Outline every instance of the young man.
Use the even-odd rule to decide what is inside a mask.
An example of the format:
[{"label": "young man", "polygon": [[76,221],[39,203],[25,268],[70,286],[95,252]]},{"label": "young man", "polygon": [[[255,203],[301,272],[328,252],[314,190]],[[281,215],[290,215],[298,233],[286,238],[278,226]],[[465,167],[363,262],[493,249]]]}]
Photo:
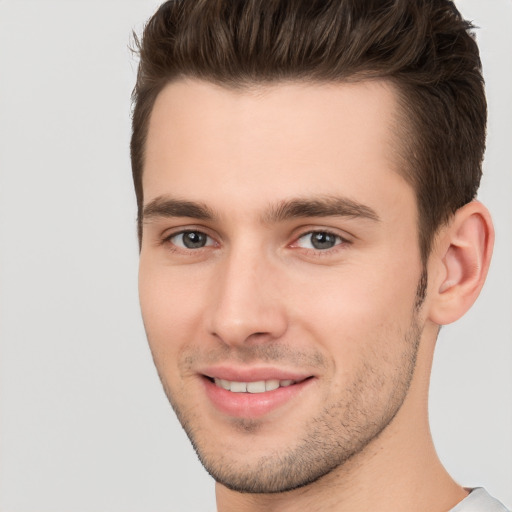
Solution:
[{"label": "young man", "polygon": [[216,479],[218,512],[315,510],[378,511],[506,511],[482,489],[464,489],[446,473],[435,452],[428,426],[427,397],[433,352],[440,326],[455,321],[470,308],[482,288],[492,254],[493,228],[487,209],[476,200],[485,141],[486,107],[478,50],[466,23],[449,0],[317,0],[183,0],[166,2],[150,20],[143,35],[133,117],[132,164],[139,211],[141,308],[151,350],[166,393],[207,471]]}]

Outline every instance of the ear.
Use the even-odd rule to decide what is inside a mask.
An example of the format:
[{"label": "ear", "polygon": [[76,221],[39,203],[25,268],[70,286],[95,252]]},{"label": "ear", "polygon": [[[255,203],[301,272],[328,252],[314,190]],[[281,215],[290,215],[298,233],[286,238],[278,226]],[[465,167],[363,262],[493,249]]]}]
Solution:
[{"label": "ear", "polygon": [[431,297],[429,312],[429,318],[438,325],[448,324],[462,317],[475,301],[483,286],[490,263],[494,241],[494,230],[489,211],[478,201],[472,201],[458,210],[449,224],[441,229],[436,245],[429,261],[429,276],[433,276],[434,280],[430,289]]}]

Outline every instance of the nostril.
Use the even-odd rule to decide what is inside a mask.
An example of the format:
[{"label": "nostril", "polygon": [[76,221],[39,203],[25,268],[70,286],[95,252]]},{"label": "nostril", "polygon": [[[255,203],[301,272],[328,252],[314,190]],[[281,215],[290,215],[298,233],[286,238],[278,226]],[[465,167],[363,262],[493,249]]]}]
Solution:
[{"label": "nostril", "polygon": [[231,346],[239,346],[249,343],[257,344],[270,342],[281,338],[287,328],[287,318],[281,307],[265,303],[256,298],[252,304],[241,305],[233,300],[225,300],[211,308],[205,321],[209,334],[220,340],[225,344]]}]

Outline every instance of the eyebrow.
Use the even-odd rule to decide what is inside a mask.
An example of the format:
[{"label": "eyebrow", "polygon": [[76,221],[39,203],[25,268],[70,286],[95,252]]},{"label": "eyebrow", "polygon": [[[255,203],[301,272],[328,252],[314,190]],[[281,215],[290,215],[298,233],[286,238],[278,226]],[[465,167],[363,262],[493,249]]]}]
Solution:
[{"label": "eyebrow", "polygon": [[188,217],[203,220],[212,220],[215,216],[212,210],[204,204],[195,202],[171,198],[161,196],[156,198],[143,207],[143,221],[145,222],[158,217],[168,218],[173,217]]},{"label": "eyebrow", "polygon": [[[325,217],[343,217],[368,219],[374,221],[380,221],[378,214],[370,207],[345,197],[333,196],[322,196],[310,198],[296,198],[283,201],[275,205],[271,205],[267,212],[262,217],[263,222],[269,224],[282,222],[296,218]],[[148,203],[143,209],[143,221],[147,222],[154,218],[188,217],[200,220],[213,220],[217,216],[206,204],[161,196]]]},{"label": "eyebrow", "polygon": [[374,221],[380,221],[378,214],[370,207],[345,197],[333,196],[322,196],[311,198],[300,198],[284,201],[271,208],[264,217],[264,221],[268,223],[276,223],[296,218],[319,217],[338,217],[361,218],[368,219]]}]

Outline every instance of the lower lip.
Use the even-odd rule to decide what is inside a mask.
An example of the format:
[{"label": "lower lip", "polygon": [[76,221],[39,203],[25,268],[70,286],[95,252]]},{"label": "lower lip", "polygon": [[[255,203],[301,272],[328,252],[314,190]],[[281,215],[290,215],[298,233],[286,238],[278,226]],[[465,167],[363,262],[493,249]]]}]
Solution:
[{"label": "lower lip", "polygon": [[314,379],[310,378],[298,383],[292,385],[261,393],[237,393],[226,390],[216,385],[209,379],[205,377],[203,380],[207,396],[216,408],[221,412],[232,417],[252,419],[263,416],[291,401],[311,385]]}]

